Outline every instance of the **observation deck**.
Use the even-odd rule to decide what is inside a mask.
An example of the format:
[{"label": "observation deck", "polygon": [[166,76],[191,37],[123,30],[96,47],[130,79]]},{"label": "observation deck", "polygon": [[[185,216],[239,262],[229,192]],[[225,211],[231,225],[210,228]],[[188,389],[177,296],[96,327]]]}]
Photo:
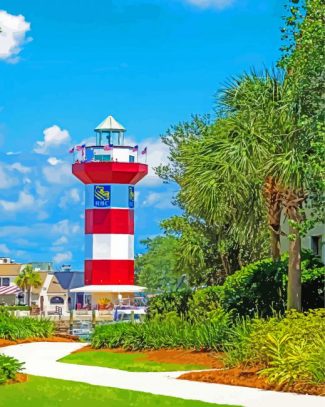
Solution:
[{"label": "observation deck", "polygon": [[100,145],[82,147],[74,152],[72,170],[73,174],[84,184],[107,183],[129,184],[134,185],[147,175],[148,171],[148,165],[144,162],[146,157],[142,157],[142,153],[140,155],[137,147],[117,145],[119,146],[109,144],[104,146]]}]

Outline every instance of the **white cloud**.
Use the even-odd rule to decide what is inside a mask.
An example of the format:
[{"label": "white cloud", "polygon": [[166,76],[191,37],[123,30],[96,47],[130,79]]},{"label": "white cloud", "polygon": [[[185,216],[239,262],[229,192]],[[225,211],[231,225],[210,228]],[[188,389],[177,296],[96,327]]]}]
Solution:
[{"label": "white cloud", "polygon": [[169,209],[174,207],[172,203],[173,195],[173,193],[169,191],[165,192],[150,192],[147,196],[145,200],[143,202],[142,206],[148,207],[149,206],[155,207],[161,209]]},{"label": "white cloud", "polygon": [[33,151],[39,154],[48,154],[52,149],[56,149],[63,145],[67,145],[70,141],[70,136],[68,131],[63,129],[56,125],[53,125],[43,131],[44,137],[44,141],[36,141],[36,146]]},{"label": "white cloud", "polygon": [[68,240],[66,236],[62,236],[56,240],[53,244],[54,246],[58,246],[63,245],[68,243]]},{"label": "white cloud", "polygon": [[0,244],[0,256],[2,255],[6,255],[10,254],[10,251],[6,244]]},{"label": "white cloud", "polygon": [[141,155],[141,151],[142,151],[144,147],[147,147],[147,153],[148,175],[144,179],[139,182],[139,185],[144,186],[151,186],[158,185],[162,184],[162,180],[154,173],[154,168],[159,166],[161,164],[167,164],[168,160],[169,148],[159,139],[154,140],[152,139],[146,139],[141,144],[142,146],[140,150],[139,157],[140,160],[144,160],[145,156]]},{"label": "white cloud", "polygon": [[31,40],[31,38],[26,38],[26,34],[30,29],[30,23],[26,21],[24,15],[19,15],[15,16],[8,13],[4,10],[0,10],[0,25],[1,29],[0,36],[0,58],[8,62],[15,63],[19,61],[19,57],[18,54],[20,53],[22,45],[27,41]]},{"label": "white cloud", "polygon": [[36,181],[35,184],[36,193],[41,197],[46,197],[50,189],[44,186],[38,181]]},{"label": "white cloud", "polygon": [[10,151],[5,153],[7,154],[5,155],[10,156],[14,156],[19,155],[22,153],[18,151],[16,152]]},{"label": "white cloud", "polygon": [[27,192],[23,191],[22,190],[19,194],[18,200],[16,201],[12,201],[0,200],[0,205],[3,209],[4,210],[10,212],[16,212],[22,210],[30,209],[34,207],[35,203],[35,199],[32,195]]},{"label": "white cloud", "polygon": [[23,183],[26,184],[32,184],[32,182],[30,178],[26,177],[23,178]]},{"label": "white cloud", "polygon": [[53,262],[57,264],[58,264],[69,261],[72,259],[72,253],[70,251],[66,251],[68,252],[58,253],[53,257]]},{"label": "white cloud", "polygon": [[71,183],[75,181],[73,175],[72,177],[71,165],[70,165],[66,163],[62,163],[55,166],[48,166],[44,167],[42,171],[44,176],[49,183],[54,184],[61,184],[59,185],[66,184],[64,185]]},{"label": "white cloud", "polygon": [[54,224],[52,228],[52,232],[59,235],[69,235],[74,234],[81,233],[81,229],[79,224],[70,222],[68,219],[64,219],[66,220],[59,221],[58,223]]},{"label": "white cloud", "polygon": [[30,172],[31,170],[31,168],[25,166],[18,162],[14,163],[9,166],[10,169],[18,171],[19,173],[26,174]]},{"label": "white cloud", "polygon": [[10,188],[18,184],[18,179],[11,176],[8,173],[7,167],[1,163],[0,164],[0,189],[5,189]]},{"label": "white cloud", "polygon": [[79,194],[79,190],[77,188],[73,188],[69,190],[65,192],[65,193],[61,198],[59,203],[59,207],[62,208],[66,208],[69,204],[73,203],[77,203],[80,202],[81,199]]},{"label": "white cloud", "polygon": [[234,0],[183,0],[186,2],[194,6],[196,6],[202,8],[214,8],[220,10],[224,9],[230,6],[234,3]]},{"label": "white cloud", "polygon": [[50,165],[55,166],[63,161],[61,160],[60,160],[55,157],[49,157],[47,161]]}]

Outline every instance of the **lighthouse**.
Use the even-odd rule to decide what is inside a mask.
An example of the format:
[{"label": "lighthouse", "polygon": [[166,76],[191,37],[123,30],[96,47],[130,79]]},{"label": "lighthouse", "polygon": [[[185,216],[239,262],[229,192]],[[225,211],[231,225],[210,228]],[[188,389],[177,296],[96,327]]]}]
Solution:
[{"label": "lighthouse", "polygon": [[95,128],[96,141],[94,146],[77,146],[73,149],[74,157],[72,167],[72,172],[85,186],[85,211],[84,215],[85,223],[85,245],[84,280],[85,286],[74,290],[81,292],[92,293],[92,303],[104,296],[112,298],[118,294],[138,292],[145,288],[134,285],[134,222],[135,200],[135,185],[148,174],[148,166],[139,159],[142,155],[138,150],[138,146],[125,145],[125,133],[126,129],[111,116],[109,116]]}]

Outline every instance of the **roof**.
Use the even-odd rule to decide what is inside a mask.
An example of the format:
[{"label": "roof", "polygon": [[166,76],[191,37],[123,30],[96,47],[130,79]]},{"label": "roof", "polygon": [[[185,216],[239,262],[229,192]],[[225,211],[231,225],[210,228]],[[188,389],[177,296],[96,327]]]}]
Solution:
[{"label": "roof", "polygon": [[75,271],[68,271],[66,272],[55,272],[54,274],[57,279],[63,288],[67,290],[74,288],[80,287],[84,285],[84,273]]},{"label": "roof", "polygon": [[12,286],[0,286],[0,295],[9,295],[16,294],[22,291],[15,285],[10,285]]},{"label": "roof", "polygon": [[62,287],[59,282],[55,275],[53,275],[53,277],[49,285],[49,287],[47,291],[47,294],[54,294],[61,293],[65,293],[68,291]]},{"label": "roof", "polygon": [[110,115],[102,122],[95,128],[95,131],[123,131],[127,130]]},{"label": "roof", "polygon": [[137,286],[133,285],[87,285],[89,286],[85,286],[77,288],[70,290],[73,292],[83,292],[90,293],[94,292],[105,293],[105,292],[110,293],[120,293],[141,292],[147,289],[146,288],[146,287]]},{"label": "roof", "polygon": [[38,271],[37,272],[40,276],[41,281],[41,285],[38,287],[34,287],[32,290],[33,294],[40,294],[44,285],[46,278],[49,273],[48,272]]},{"label": "roof", "polygon": [[21,268],[22,266],[22,264],[0,264],[0,276],[5,276],[3,277],[10,276],[18,276]]}]

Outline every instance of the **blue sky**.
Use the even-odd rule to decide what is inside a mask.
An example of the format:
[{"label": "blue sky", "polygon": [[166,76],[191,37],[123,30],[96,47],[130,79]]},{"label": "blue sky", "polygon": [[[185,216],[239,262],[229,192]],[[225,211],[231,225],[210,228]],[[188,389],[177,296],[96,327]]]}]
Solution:
[{"label": "blue sky", "polygon": [[[190,119],[191,114],[213,113],[214,93],[229,78],[253,67],[260,69],[274,65],[279,56],[281,16],[284,2],[280,0],[99,0],[50,0],[2,0],[0,6],[0,132],[0,256],[10,256],[19,261],[54,261],[57,267],[63,263],[72,264],[75,269],[82,269],[83,249],[83,186],[71,174],[71,158],[67,152],[69,147],[93,136],[93,128],[110,113],[126,127],[128,139],[148,148],[148,161],[151,167],[167,161],[168,152],[158,139],[171,124]],[[177,212],[170,202],[177,186],[162,184],[151,170],[150,176],[137,188],[136,253],[144,249],[139,243],[142,238],[159,234],[159,221]]]}]

